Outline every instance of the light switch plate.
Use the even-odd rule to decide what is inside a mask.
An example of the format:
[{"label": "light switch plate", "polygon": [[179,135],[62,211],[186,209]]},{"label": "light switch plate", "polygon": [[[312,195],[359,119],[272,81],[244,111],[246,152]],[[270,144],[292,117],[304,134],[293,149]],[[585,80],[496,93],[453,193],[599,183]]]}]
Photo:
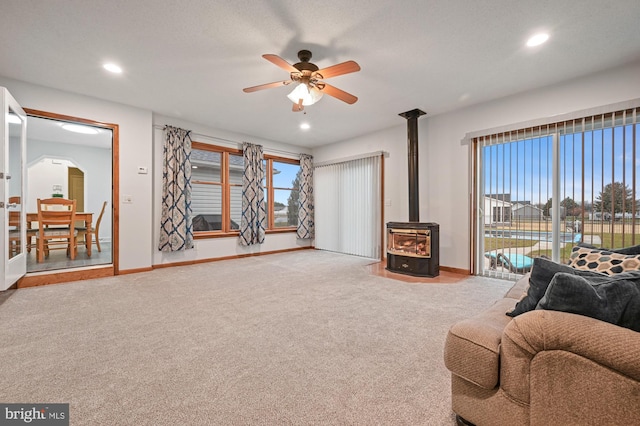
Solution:
[{"label": "light switch plate", "polygon": [[148,172],[148,168],[144,166],[138,166],[138,174],[147,174]]}]

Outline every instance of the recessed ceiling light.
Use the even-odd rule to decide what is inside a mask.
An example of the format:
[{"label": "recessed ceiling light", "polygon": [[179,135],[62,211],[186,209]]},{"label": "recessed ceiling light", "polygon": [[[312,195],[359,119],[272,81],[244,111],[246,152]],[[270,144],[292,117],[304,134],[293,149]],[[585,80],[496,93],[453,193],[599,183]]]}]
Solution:
[{"label": "recessed ceiling light", "polygon": [[84,125],[74,124],[66,123],[68,124],[63,124],[61,127],[66,130],[69,131],[77,133],[86,134],[97,134],[99,133],[98,129]]},{"label": "recessed ceiling light", "polygon": [[527,46],[532,47],[540,45],[544,43],[549,39],[549,35],[545,33],[539,33],[529,38],[527,42]]},{"label": "recessed ceiling light", "polygon": [[300,124],[300,129],[305,130],[306,130],[310,129],[310,125],[307,123],[304,123]]},{"label": "recessed ceiling light", "polygon": [[115,64],[111,63],[105,63],[103,66],[103,68],[110,72],[119,74],[123,71],[121,67]]}]

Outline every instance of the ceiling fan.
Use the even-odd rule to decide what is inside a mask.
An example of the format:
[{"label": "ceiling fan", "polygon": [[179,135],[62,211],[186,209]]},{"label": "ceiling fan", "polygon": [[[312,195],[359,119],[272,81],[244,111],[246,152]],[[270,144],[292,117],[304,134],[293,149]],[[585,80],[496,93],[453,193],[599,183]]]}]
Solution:
[{"label": "ceiling fan", "polygon": [[243,89],[244,93],[249,93],[265,89],[289,85],[293,82],[299,83],[294,90],[287,96],[293,101],[293,112],[303,111],[304,106],[311,105],[318,101],[325,93],[349,104],[355,103],[358,98],[351,94],[326,83],[322,80],[341,75],[359,71],[361,67],[354,61],[348,61],[321,69],[311,62],[312,53],[308,50],[299,50],[298,55],[300,62],[292,65],[277,55],[273,54],[264,54],[262,57],[290,73],[290,79],[250,87]]}]

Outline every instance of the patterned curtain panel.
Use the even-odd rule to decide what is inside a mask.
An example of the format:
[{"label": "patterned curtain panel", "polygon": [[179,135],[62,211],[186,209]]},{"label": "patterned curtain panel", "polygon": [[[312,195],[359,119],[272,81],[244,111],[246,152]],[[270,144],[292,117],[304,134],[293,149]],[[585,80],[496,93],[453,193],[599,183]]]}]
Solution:
[{"label": "patterned curtain panel", "polygon": [[300,154],[300,160],[301,174],[299,184],[299,201],[298,218],[297,237],[301,239],[310,239],[314,238],[315,229],[314,216],[313,177],[313,171],[312,156],[305,154]]},{"label": "patterned curtain panel", "polygon": [[169,126],[165,126],[165,139],[163,153],[164,160],[163,165],[163,179],[162,212],[159,247],[159,251],[172,252],[194,248],[193,239],[191,199],[191,164],[190,160],[191,148],[191,139],[189,135],[190,131]]},{"label": "patterned curtain panel", "polygon": [[264,201],[264,190],[263,179],[265,174],[263,160],[263,146],[250,144],[245,142],[243,146],[244,167],[242,201],[242,213],[239,240],[241,245],[248,246],[254,244],[259,244],[264,243],[266,215]]}]

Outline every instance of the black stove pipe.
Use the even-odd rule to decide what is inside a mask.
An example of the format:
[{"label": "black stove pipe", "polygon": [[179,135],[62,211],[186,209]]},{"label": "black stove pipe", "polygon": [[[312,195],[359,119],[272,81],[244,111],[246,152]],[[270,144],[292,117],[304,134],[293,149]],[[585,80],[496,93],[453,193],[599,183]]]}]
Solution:
[{"label": "black stove pipe", "polygon": [[419,208],[418,155],[418,126],[417,119],[426,113],[418,109],[415,109],[398,114],[407,120],[408,144],[408,156],[409,200],[409,222],[419,222]]}]

